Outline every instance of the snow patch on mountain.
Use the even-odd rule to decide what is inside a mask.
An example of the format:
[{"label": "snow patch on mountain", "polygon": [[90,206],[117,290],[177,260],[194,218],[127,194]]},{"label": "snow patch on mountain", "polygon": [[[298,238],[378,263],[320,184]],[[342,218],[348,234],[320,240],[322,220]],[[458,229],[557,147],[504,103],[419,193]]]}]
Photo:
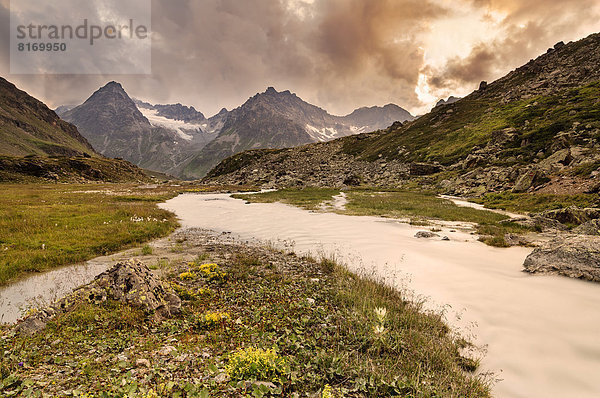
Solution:
[{"label": "snow patch on mountain", "polygon": [[164,117],[158,115],[158,111],[145,108],[137,106],[140,111],[148,120],[154,127],[163,127],[174,131],[184,140],[191,141],[194,137],[186,132],[197,131],[201,132],[202,130],[200,124],[192,124],[179,120],[175,120]]},{"label": "snow patch on mountain", "polygon": [[324,127],[320,129],[307,123],[306,128],[307,133],[314,139],[318,141],[323,142],[331,140],[337,138],[339,133],[335,128],[329,127]]}]

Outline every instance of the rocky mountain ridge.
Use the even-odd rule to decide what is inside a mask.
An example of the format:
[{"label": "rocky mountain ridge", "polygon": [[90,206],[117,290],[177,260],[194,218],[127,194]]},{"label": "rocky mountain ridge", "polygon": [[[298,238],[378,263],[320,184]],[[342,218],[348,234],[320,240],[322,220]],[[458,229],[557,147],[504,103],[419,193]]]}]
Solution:
[{"label": "rocky mountain ridge", "polygon": [[321,142],[387,127],[396,120],[404,121],[415,119],[411,114],[396,105],[390,104],[383,107],[360,108],[346,116],[333,116],[323,109],[306,102],[288,90],[279,92],[270,86],[265,92],[255,95],[241,106],[227,113],[218,137],[187,162],[179,174],[186,178],[195,178],[203,176],[220,161],[232,155],[248,149],[293,147],[310,143]]},{"label": "rocky mountain ridge", "polygon": [[[80,131],[101,154],[109,157],[126,159],[143,168],[169,173],[186,160],[190,153],[198,150],[208,141],[201,131],[192,129],[186,132],[180,130],[152,124],[128,95],[120,84],[116,82],[111,82],[95,92],[81,105],[63,114],[63,118],[78,126]],[[178,109],[185,110],[182,106]],[[187,109],[188,115],[191,109]]]},{"label": "rocky mountain ridge", "polygon": [[188,179],[203,177],[209,169],[225,158],[244,150],[260,148],[280,148],[327,141],[337,138],[387,127],[396,120],[413,120],[413,116],[393,103],[382,107],[359,108],[347,116],[335,116],[320,108],[308,103],[289,91],[279,92],[270,86],[265,92],[255,95],[239,107],[230,111],[223,109],[217,114],[208,118],[194,108],[179,104],[157,105],[131,99],[119,83],[111,82],[95,92],[84,104],[62,113],[65,120],[73,122],[99,152],[108,156],[124,158],[142,167],[164,172]]},{"label": "rocky mountain ridge", "polygon": [[[424,187],[455,195],[476,196],[484,193],[512,190],[516,192],[535,191],[553,193],[597,192],[600,186],[600,58],[600,34],[594,34],[582,40],[567,44],[560,43],[543,55],[490,84],[482,82],[479,89],[459,101],[434,108],[429,114],[407,123],[396,123],[387,130],[340,139],[329,143],[279,151],[255,151],[227,159],[210,172],[207,181],[252,184],[268,187],[298,185],[326,185],[320,179],[338,184],[349,181],[372,185],[402,186],[414,180]],[[389,178],[381,178],[391,164],[394,169]],[[328,176],[321,176],[320,169],[327,169]],[[317,152],[327,153],[323,161]]]}]

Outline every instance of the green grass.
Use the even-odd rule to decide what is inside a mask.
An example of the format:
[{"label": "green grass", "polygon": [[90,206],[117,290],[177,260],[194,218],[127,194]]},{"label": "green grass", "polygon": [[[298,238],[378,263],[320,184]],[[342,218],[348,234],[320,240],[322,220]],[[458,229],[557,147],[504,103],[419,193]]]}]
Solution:
[{"label": "green grass", "polygon": [[[167,200],[181,193],[190,192],[195,193],[237,190],[241,191],[254,189],[247,187],[176,185],[158,185],[154,189],[132,184],[0,184],[0,285],[8,283],[26,274],[40,272],[65,265],[84,261],[97,256],[109,254],[140,245],[153,239],[168,235],[178,226],[175,215],[167,211],[159,209],[156,204]],[[153,249],[148,246],[141,249],[141,254],[148,254]]]},{"label": "green grass", "polygon": [[[362,188],[346,191],[348,202],[345,210],[335,210],[339,213],[350,215],[391,217],[389,218],[410,219],[410,225],[429,225],[428,220],[434,219],[445,221],[469,222],[477,224],[476,230],[480,234],[486,236],[481,240],[488,245],[502,247],[508,246],[503,236],[508,233],[522,234],[530,231],[530,229],[514,223],[499,223],[508,219],[508,216],[490,211],[458,206],[452,202],[438,197],[433,193],[413,191],[401,191],[390,189],[382,190],[367,188]],[[307,188],[303,189],[287,189],[271,192],[248,195],[234,195],[233,197],[254,202],[268,203],[279,202],[287,203],[307,209],[318,209],[322,203],[339,194],[339,190],[324,188]]]},{"label": "green grass", "polygon": [[267,203],[271,203],[280,202],[304,208],[304,209],[313,210],[318,208],[324,202],[332,199],[332,197],[339,194],[340,190],[325,188],[311,188],[297,189],[284,189],[276,191],[254,194],[233,195],[232,197],[239,199],[244,199],[250,202]]},{"label": "green grass", "polygon": [[[180,273],[196,269],[202,263],[173,265],[166,276],[183,300],[182,313],[174,319],[156,323],[133,308],[110,302],[97,306],[83,304],[71,313],[55,319],[46,329],[32,337],[15,335],[6,330],[0,341],[0,392],[7,394],[45,393],[51,396],[67,394],[107,397],[147,397],[150,390],[162,397],[319,396],[328,384],[337,396],[355,397],[396,396],[417,398],[434,397],[490,397],[488,382],[472,373],[479,361],[461,356],[460,351],[470,344],[450,331],[441,314],[424,311],[421,303],[407,302],[399,292],[371,279],[350,274],[330,260],[321,262],[260,249],[229,247],[211,249],[209,262],[216,262],[228,276],[225,281],[212,281],[201,276],[184,281],[177,278]],[[274,351],[247,357],[253,368],[232,373],[237,352],[249,348]],[[228,314],[216,322],[199,328],[198,319],[208,313]],[[170,345],[177,351],[162,356],[158,350]],[[265,376],[275,385],[256,384]],[[376,316],[377,307],[386,309],[385,317]],[[140,359],[147,360],[148,366],[135,364]],[[231,380],[221,377],[229,373]]]},{"label": "green grass", "polygon": [[100,191],[104,189],[119,190],[123,186],[115,185],[92,186],[54,185],[0,185],[0,284],[4,284],[28,273],[45,271],[55,267],[87,260],[96,256],[109,254],[165,235],[173,231],[178,224],[173,214],[157,208],[155,204],[165,199],[165,195],[157,195],[153,201],[132,202],[103,192],[87,193],[88,190]]},{"label": "green grass", "polygon": [[386,192],[364,191],[349,191],[348,196],[349,203],[346,205],[347,213],[354,215],[382,216],[395,218],[428,219],[437,219],[447,221],[461,221],[488,224],[492,224],[507,219],[508,217],[497,213],[465,207],[459,207],[449,200],[438,198],[435,194],[407,191]]},{"label": "green grass", "polygon": [[[517,128],[520,133],[519,138],[505,146],[498,155],[500,159],[497,163],[502,165],[506,159],[521,155],[520,164],[531,163],[539,151],[546,152],[559,132],[569,130],[575,122],[590,126],[586,134],[581,134],[570,144],[586,146],[586,139],[594,138],[592,131],[600,127],[600,111],[596,103],[600,98],[600,82],[595,82],[575,89],[562,90],[551,96],[540,96],[524,100],[518,100],[505,104],[501,103],[499,99],[487,96],[470,96],[449,107],[441,107],[398,130],[360,140],[351,137],[344,139],[343,152],[355,156],[360,159],[373,161],[382,156],[388,159],[397,159],[409,162],[415,161],[438,162],[449,165],[467,156],[477,146],[484,146],[493,139],[492,133],[507,128]],[[447,109],[453,109],[453,113],[446,114]]]},{"label": "green grass", "polygon": [[519,194],[507,192],[501,193],[492,193],[484,195],[482,198],[472,199],[473,202],[485,205],[485,207],[493,209],[499,209],[516,212],[525,213],[536,213],[551,210],[565,208],[570,206],[585,207],[596,207],[600,206],[600,199],[598,195],[592,194],[564,195],[542,194],[531,194],[527,193]]}]

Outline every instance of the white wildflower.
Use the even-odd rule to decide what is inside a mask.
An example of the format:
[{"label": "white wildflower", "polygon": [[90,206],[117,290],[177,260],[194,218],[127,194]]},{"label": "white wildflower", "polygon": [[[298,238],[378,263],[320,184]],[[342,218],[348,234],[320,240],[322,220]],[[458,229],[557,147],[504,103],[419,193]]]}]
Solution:
[{"label": "white wildflower", "polygon": [[383,322],[387,316],[387,309],[384,307],[376,307],[374,311],[377,318],[380,322]]},{"label": "white wildflower", "polygon": [[374,326],[374,333],[378,335],[381,335],[385,333],[385,327],[382,325],[378,325]]}]

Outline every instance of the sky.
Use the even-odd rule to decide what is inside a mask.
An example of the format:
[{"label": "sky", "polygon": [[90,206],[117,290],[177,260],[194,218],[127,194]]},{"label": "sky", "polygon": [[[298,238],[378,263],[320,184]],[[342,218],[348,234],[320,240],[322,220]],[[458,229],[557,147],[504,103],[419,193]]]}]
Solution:
[{"label": "sky", "polygon": [[[305,100],[338,115],[346,114],[359,107],[395,103],[416,114],[424,114],[441,98],[466,95],[476,89],[482,80],[493,81],[541,54],[559,41],[570,42],[600,31],[600,1],[596,0],[152,0],[152,73],[148,75],[11,75],[9,66],[10,0],[0,0],[0,75],[51,106],[81,103],[98,88],[112,80],[120,81],[130,96],[156,103],[180,103],[191,105],[209,117],[223,108],[233,109],[271,85],[280,91],[290,90]],[[58,2],[47,0],[48,8]],[[102,0],[94,0],[100,8]]]}]

